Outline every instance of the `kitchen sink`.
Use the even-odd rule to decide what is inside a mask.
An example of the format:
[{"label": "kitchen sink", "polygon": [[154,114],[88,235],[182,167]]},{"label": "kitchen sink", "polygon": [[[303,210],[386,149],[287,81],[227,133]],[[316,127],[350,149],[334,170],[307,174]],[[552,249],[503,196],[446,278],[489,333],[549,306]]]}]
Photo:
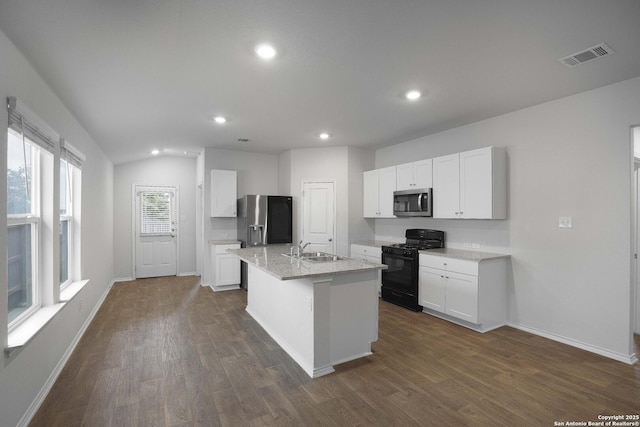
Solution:
[{"label": "kitchen sink", "polygon": [[337,255],[323,252],[304,252],[299,255],[284,253],[282,255],[293,258],[307,261],[316,262],[329,262],[336,261],[344,259],[344,258]]}]

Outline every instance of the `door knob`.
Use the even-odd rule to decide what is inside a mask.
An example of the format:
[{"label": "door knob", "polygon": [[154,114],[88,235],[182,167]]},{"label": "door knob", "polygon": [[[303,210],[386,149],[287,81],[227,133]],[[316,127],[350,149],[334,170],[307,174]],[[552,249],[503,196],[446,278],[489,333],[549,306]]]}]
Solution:
[{"label": "door knob", "polygon": [[328,240],[329,242],[333,242],[331,241],[334,239],[330,238]]}]

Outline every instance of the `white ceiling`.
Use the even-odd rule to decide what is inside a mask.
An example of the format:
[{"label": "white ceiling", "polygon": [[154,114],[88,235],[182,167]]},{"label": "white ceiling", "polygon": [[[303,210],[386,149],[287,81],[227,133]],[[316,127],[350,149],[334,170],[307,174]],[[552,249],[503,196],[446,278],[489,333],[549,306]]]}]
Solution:
[{"label": "white ceiling", "polygon": [[[634,0],[268,0],[0,0],[0,28],[18,47],[116,164],[148,157],[152,148],[162,148],[166,153],[199,152],[202,146],[270,153],[278,153],[291,148],[353,145],[377,148],[448,129],[640,75],[640,1]],[[603,42],[617,53],[569,69],[556,60]],[[274,43],[282,54],[269,64],[253,54],[253,45],[264,40]],[[403,91],[417,87],[427,94],[415,104],[402,99]],[[231,120],[223,126],[210,123],[209,117],[223,113]],[[333,135],[329,141],[320,141],[317,135],[323,130]],[[249,138],[250,142],[238,143],[237,138]]]}]

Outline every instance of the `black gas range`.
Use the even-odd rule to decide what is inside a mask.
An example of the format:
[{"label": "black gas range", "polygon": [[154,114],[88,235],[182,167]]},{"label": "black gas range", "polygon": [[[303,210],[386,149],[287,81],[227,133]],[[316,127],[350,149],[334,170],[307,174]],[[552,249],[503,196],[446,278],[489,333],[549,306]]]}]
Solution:
[{"label": "black gas range", "polygon": [[419,251],[437,248],[443,248],[445,243],[445,235],[443,231],[424,229],[407,229],[405,234],[406,242],[382,247],[382,263],[389,267],[382,272],[382,299],[414,311],[423,311],[418,299],[418,279]]}]

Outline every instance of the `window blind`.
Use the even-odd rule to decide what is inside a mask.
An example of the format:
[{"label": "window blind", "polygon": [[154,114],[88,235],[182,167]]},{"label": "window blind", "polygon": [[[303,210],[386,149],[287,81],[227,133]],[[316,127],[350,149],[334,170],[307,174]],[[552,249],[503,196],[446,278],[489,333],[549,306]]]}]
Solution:
[{"label": "window blind", "polygon": [[141,200],[141,227],[140,234],[169,234],[172,230],[171,205],[171,194],[159,191],[145,191],[140,194]]},{"label": "window blind", "polygon": [[12,130],[22,135],[38,146],[51,153],[54,153],[56,144],[59,139],[58,134],[52,129],[34,113],[29,109],[15,97],[7,97],[8,119],[8,127]]},{"label": "window blind", "polygon": [[63,138],[60,138],[60,154],[61,158],[65,160],[70,164],[76,167],[81,169],[83,164],[85,160],[85,156]]}]

